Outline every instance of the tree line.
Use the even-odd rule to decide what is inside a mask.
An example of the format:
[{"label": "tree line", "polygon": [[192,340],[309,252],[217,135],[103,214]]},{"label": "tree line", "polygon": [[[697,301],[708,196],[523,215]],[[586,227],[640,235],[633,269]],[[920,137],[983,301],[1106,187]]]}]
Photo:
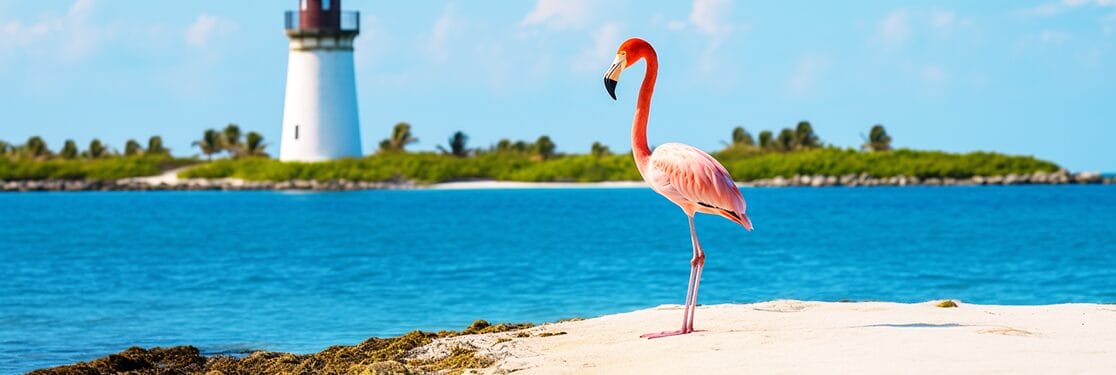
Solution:
[{"label": "tree line", "polygon": [[134,139],[127,140],[122,153],[104,143],[98,139],[92,139],[84,151],[78,148],[76,141],[69,139],[65,140],[62,148],[56,152],[51,149],[43,138],[39,136],[31,136],[24,144],[13,144],[0,140],[0,155],[8,157],[19,157],[37,160],[44,160],[53,158],[70,159],[95,159],[114,156],[161,155],[170,155],[170,150],[163,146],[162,138],[158,136],[153,136],[148,139],[146,148]]},{"label": "tree line", "polygon": [[[731,141],[723,151],[735,151],[740,150],[753,151],[791,152],[821,148],[826,146],[814,131],[810,121],[799,121],[794,128],[783,128],[777,133],[767,130],[760,131],[756,140],[744,127],[738,126],[732,130]],[[533,142],[504,138],[488,148],[468,148],[469,136],[459,130],[449,137],[445,146],[437,144],[436,149],[443,155],[461,157],[497,153],[515,153],[532,155],[535,160],[547,160],[561,155],[557,151],[557,146],[549,136],[543,134]],[[406,152],[406,147],[420,141],[412,135],[412,125],[406,122],[399,122],[393,128],[391,134],[380,142],[378,153],[397,153]],[[870,130],[861,149],[865,151],[891,151],[891,138],[881,124],[875,124]],[[614,155],[609,147],[599,142],[593,142],[589,151],[590,156],[600,157]]]},{"label": "tree line", "polygon": [[[821,148],[825,145],[815,133],[810,122],[805,120],[797,123],[794,128],[782,128],[777,135],[769,130],[764,130],[759,133],[757,141],[744,127],[738,126],[733,129],[731,136],[731,141],[727,148],[752,149],[767,151],[788,152]],[[881,124],[875,124],[870,130],[861,149],[865,151],[891,151],[891,138]]]},{"label": "tree line", "polygon": [[254,131],[250,131],[242,138],[242,133],[239,125],[230,122],[223,130],[209,129],[205,130],[201,139],[192,142],[192,146],[198,148],[210,161],[215,154],[224,153],[232,158],[251,157],[269,157],[265,150],[267,145],[262,135]]},{"label": "tree line", "polygon": [[[164,146],[161,136],[149,137],[146,148],[132,138],[126,142],[122,153],[110,147],[98,139],[92,140],[85,150],[80,150],[73,140],[66,140],[62,148],[56,153],[50,149],[45,141],[39,136],[32,136],[25,143],[17,145],[0,141],[0,156],[23,157],[39,160],[56,157],[66,159],[95,159],[109,156],[160,155],[169,155],[171,151]],[[745,127],[737,126],[732,130],[731,141],[722,152],[751,151],[791,152],[821,148],[826,145],[814,131],[809,121],[799,121],[794,128],[783,128],[777,133],[767,130],[759,131],[757,140]],[[469,136],[458,130],[447,139],[446,145],[437,145],[436,149],[443,155],[462,157],[490,154],[513,153],[528,155],[534,160],[548,160],[559,156],[555,142],[547,135],[541,135],[534,141],[503,139],[486,148],[468,148]],[[210,161],[214,155],[224,154],[232,158],[251,157],[268,157],[264,138],[260,133],[253,131],[243,134],[238,124],[230,123],[222,129],[206,129],[199,140],[191,143]],[[406,122],[400,122],[393,127],[389,136],[380,142],[378,153],[404,153],[408,146],[420,142],[412,133],[412,126]],[[891,151],[891,138],[881,124],[873,125],[860,148],[865,151]],[[596,158],[613,155],[609,147],[599,142],[593,142],[588,153]]]},{"label": "tree line", "polygon": [[[446,146],[437,145],[436,149],[444,155],[459,157],[496,153],[506,153],[510,152],[533,155],[534,159],[541,160],[547,160],[558,156],[557,146],[549,136],[543,134],[533,142],[521,140],[502,139],[487,149],[479,148],[469,149],[468,144],[469,137],[463,131],[457,131],[448,138]],[[411,125],[406,122],[400,122],[394,126],[389,137],[382,140],[379,145],[378,153],[397,153],[406,152],[406,147],[419,141],[411,132]],[[608,154],[606,146],[594,142],[594,151],[603,146],[604,153]]]}]

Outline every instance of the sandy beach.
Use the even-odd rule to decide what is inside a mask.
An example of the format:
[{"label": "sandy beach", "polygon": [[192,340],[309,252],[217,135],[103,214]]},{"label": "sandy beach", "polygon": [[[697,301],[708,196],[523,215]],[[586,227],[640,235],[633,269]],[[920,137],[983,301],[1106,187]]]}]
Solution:
[{"label": "sandy beach", "polygon": [[[1078,373],[1112,374],[1116,367],[1116,305],[1078,304],[1035,306],[1006,306],[961,304],[955,308],[936,307],[937,302],[910,304],[878,302],[844,303],[805,302],[784,300],[752,304],[701,306],[697,312],[695,327],[705,331],[685,336],[650,340],[638,338],[641,333],[678,328],[682,306],[672,305],[585,320],[544,325],[527,330],[532,337],[516,337],[516,333],[461,336],[437,341],[425,348],[434,354],[456,346],[472,347],[496,360],[495,365],[480,373],[568,374],[697,373],[786,373],[793,374],[876,373],[880,374],[909,373],[940,374],[963,373],[1057,374]],[[563,333],[541,338],[540,333]]]}]

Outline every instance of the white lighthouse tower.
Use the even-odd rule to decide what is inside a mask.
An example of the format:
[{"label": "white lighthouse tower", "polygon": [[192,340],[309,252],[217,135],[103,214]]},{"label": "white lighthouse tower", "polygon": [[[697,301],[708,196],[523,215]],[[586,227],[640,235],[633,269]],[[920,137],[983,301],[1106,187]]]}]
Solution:
[{"label": "white lighthouse tower", "polygon": [[362,155],[353,58],[353,42],[359,31],[359,12],[341,12],[341,0],[299,0],[299,10],[286,12],[286,34],[290,41],[280,156],[282,161],[319,161],[347,157],[358,157]]}]

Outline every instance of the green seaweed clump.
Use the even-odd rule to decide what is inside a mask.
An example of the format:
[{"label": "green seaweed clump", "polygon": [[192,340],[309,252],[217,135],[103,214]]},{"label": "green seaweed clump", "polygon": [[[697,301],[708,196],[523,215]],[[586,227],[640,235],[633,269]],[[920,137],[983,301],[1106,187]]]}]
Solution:
[{"label": "green seaweed clump", "polygon": [[486,368],[494,363],[492,359],[476,355],[476,350],[456,347],[446,357],[431,359],[416,359],[408,357],[412,350],[431,343],[434,339],[464,335],[513,331],[531,327],[531,323],[503,324],[492,325],[479,319],[462,332],[450,331],[434,332],[414,331],[395,338],[370,338],[359,344],[350,346],[332,346],[320,352],[311,354],[298,354],[258,351],[241,358],[225,355],[203,356],[197,348],[190,346],[145,349],[136,347],[92,361],[32,371],[32,375],[118,374],[122,373],[138,375],[186,374],[211,375],[254,374],[403,374],[432,372],[458,374],[469,368]]},{"label": "green seaweed clump", "polygon": [[959,307],[957,303],[951,300],[944,300],[936,305],[937,307],[942,308],[954,308]]}]

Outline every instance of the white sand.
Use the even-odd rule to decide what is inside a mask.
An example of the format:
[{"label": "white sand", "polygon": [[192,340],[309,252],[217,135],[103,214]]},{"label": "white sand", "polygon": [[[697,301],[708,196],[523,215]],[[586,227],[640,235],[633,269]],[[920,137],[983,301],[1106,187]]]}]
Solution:
[{"label": "white sand", "polygon": [[[790,301],[777,301],[753,304],[702,306],[697,311],[695,327],[705,332],[651,340],[638,338],[643,333],[677,329],[681,322],[681,306],[673,305],[579,321],[545,325],[528,330],[533,336],[497,343],[498,338],[514,337],[513,333],[467,336],[437,341],[425,350],[443,350],[459,345],[478,348],[479,353],[497,358],[497,364],[481,373],[567,374],[580,373],[631,374],[729,374],[746,373],[865,374],[924,374],[1055,374],[1078,373],[1116,374],[1116,305],[1076,304],[1037,306],[999,306],[962,304],[957,308],[938,308],[935,302],[908,304],[874,302],[858,303],[829,303]],[[539,337],[541,332],[567,332],[561,336]]]}]

